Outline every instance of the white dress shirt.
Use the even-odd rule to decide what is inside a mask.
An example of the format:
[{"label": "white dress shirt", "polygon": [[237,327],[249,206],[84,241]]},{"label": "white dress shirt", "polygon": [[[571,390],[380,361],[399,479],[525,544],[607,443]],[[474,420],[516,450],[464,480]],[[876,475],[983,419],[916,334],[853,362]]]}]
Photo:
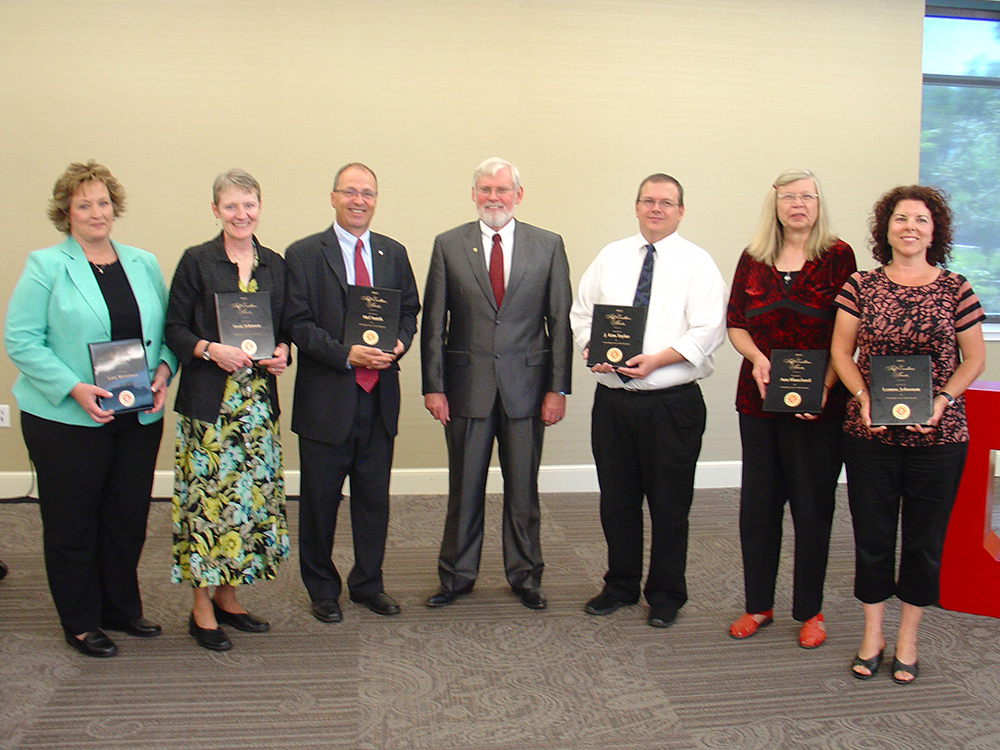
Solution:
[{"label": "white dress shirt", "polygon": [[504,289],[508,288],[514,244],[514,233],[516,220],[511,219],[505,226],[498,230],[493,230],[480,220],[479,224],[483,243],[483,254],[488,272],[492,253],[494,234],[500,234],[503,257]]},{"label": "white dress shirt", "polygon": [[349,285],[356,285],[354,256],[357,240],[361,238],[363,245],[362,255],[372,286],[376,286],[373,271],[370,241],[370,230],[366,230],[360,238],[344,230],[335,220],[334,225],[341,249],[345,265],[347,281]]},{"label": "white dress shirt", "polygon": [[[608,387],[632,390],[656,390],[684,384],[708,377],[714,370],[713,352],[724,342],[727,299],[726,285],[715,263],[707,252],[675,232],[654,244],[656,250],[650,298],[642,352],[652,354],[672,346],[685,360],[657,369],[644,378],[624,381],[615,373],[594,373],[598,382]],[[632,305],[639,276],[648,244],[641,233],[605,246],[581,278],[577,298],[572,307],[570,319],[575,340],[581,351],[589,345],[594,304]]]}]

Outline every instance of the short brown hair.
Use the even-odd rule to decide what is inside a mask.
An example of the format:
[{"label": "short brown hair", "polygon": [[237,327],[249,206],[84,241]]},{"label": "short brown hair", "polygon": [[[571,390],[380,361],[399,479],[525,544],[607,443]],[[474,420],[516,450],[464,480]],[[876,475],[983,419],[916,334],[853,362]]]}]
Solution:
[{"label": "short brown hair", "polygon": [[683,188],[677,179],[665,173],[655,173],[646,177],[640,184],[636,198],[636,203],[640,199],[643,187],[648,183],[669,183],[676,186],[678,193],[678,204],[684,207],[684,192]]},{"label": "short brown hair", "polygon": [[887,235],[889,221],[899,202],[906,200],[921,201],[927,206],[934,224],[932,241],[926,252],[926,260],[933,265],[939,265],[948,260],[952,246],[952,234],[953,214],[948,204],[948,195],[940,190],[929,186],[912,185],[896,187],[882,195],[873,208],[873,215],[869,221],[871,253],[874,258],[884,266],[892,260],[892,249],[889,244]]},{"label": "short brown hair", "polygon": [[126,208],[125,194],[121,185],[107,168],[92,159],[85,164],[78,162],[72,163],[54,184],[52,197],[49,202],[48,217],[60,232],[70,234],[69,210],[72,197],[86,181],[100,181],[106,186],[113,206],[113,216],[118,219]]}]

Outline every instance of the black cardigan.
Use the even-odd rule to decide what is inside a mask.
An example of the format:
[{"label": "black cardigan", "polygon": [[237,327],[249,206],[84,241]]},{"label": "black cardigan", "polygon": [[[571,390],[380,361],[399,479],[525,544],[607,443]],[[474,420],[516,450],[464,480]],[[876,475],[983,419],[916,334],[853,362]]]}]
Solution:
[{"label": "black cardigan", "polygon": [[[217,237],[203,244],[186,249],[176,269],[171,285],[165,325],[165,341],[176,356],[181,367],[180,381],[174,407],[177,413],[213,424],[219,415],[228,373],[214,363],[195,356],[195,347],[199,341],[219,342],[214,296],[216,292],[239,292],[238,268],[226,255],[221,232]],[[258,265],[254,272],[259,291],[270,291],[273,322],[276,342],[289,344],[290,340],[284,328],[283,321],[286,275],[284,259],[272,250],[259,245],[254,237],[258,252]],[[267,372],[272,413],[275,420],[280,413],[276,377]]]}]

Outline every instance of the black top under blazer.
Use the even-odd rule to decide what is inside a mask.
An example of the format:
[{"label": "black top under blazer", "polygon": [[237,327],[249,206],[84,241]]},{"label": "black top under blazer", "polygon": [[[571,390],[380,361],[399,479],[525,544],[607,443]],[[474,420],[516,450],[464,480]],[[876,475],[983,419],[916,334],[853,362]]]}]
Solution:
[{"label": "black top under blazer", "polygon": [[[219,342],[219,335],[214,294],[218,292],[239,292],[239,268],[228,259],[221,234],[204,244],[185,249],[172,280],[166,317],[165,336],[167,344],[176,356],[181,367],[180,381],[174,407],[176,413],[214,424],[219,414],[228,373],[215,363],[195,356],[195,347],[199,341]],[[258,282],[258,291],[270,292],[272,315],[276,343],[290,343],[283,324],[286,277],[285,260],[271,249],[261,246],[254,237],[258,260],[253,276]],[[280,413],[276,377],[267,372],[272,415],[275,421]]]}]

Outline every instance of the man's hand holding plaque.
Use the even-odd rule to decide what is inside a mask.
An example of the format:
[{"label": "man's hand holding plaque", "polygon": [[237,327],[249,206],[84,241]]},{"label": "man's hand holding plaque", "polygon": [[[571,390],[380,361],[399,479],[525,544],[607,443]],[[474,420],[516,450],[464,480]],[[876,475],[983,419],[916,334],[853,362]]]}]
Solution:
[{"label": "man's hand holding plaque", "polygon": [[401,295],[400,290],[358,286],[348,286],[345,325],[344,344],[348,346],[358,345],[378,349],[386,353],[393,354],[398,341]]},{"label": "man's hand holding plaque", "polygon": [[607,364],[616,369],[623,366],[634,356],[640,354],[642,350],[646,319],[647,307],[594,304],[590,341],[588,349],[587,366],[592,367],[601,364]]}]

